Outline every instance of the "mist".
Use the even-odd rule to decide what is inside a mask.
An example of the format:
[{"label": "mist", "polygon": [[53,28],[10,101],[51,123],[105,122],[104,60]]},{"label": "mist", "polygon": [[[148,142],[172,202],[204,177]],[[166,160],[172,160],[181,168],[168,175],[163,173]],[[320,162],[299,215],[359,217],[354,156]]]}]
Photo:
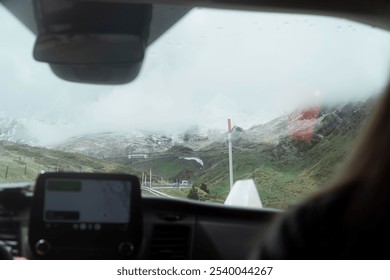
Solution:
[{"label": "mist", "polygon": [[390,55],[390,39],[389,32],[346,20],[314,16],[286,15],[252,12],[223,11],[203,9],[193,10],[149,47],[140,75],[133,83],[121,86],[108,86],[86,85],[67,82],[55,77],[46,64],[34,61],[31,55],[35,36],[0,6],[0,37],[8,39],[0,41],[0,78],[1,90],[0,117],[19,118],[38,120],[47,125],[30,127],[37,136],[49,143],[57,142],[76,135],[107,131],[153,130],[175,132],[182,131],[195,124],[212,129],[226,129],[226,118],[231,118],[234,124],[246,128],[268,121],[301,107],[366,99],[383,91],[388,83]]}]

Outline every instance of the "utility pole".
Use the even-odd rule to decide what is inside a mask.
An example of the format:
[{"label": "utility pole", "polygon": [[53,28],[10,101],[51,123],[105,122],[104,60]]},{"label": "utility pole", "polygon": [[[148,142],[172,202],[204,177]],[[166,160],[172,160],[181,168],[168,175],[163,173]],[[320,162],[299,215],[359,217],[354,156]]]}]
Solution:
[{"label": "utility pole", "polygon": [[150,181],[150,185],[149,185],[151,189],[152,187],[152,169],[150,169],[150,179],[149,177]]},{"label": "utility pole", "polygon": [[234,188],[233,187],[233,164],[232,147],[232,132],[231,123],[231,119],[228,119],[228,140],[229,158],[229,169],[230,185],[230,189]]}]

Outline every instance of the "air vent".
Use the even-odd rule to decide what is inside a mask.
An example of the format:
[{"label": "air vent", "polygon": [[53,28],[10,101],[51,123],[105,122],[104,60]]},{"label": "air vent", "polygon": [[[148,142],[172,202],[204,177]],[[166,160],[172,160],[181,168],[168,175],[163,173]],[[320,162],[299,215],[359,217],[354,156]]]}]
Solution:
[{"label": "air vent", "polygon": [[6,248],[7,249],[11,252],[13,256],[20,256],[20,229],[19,224],[18,222],[2,221],[0,219],[0,239],[3,243]]},{"label": "air vent", "polygon": [[157,225],[154,227],[153,234],[151,244],[150,259],[158,259],[162,260],[167,259],[189,259],[190,247],[190,229],[188,226],[172,225]]}]

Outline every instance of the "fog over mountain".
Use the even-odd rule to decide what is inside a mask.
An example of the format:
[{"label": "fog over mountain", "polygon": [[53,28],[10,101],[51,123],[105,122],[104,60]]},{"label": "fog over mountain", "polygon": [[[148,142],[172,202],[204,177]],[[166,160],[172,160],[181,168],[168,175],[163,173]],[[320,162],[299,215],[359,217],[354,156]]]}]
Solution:
[{"label": "fog over mountain", "polygon": [[[62,130],[72,126],[68,124],[48,124],[43,122],[20,119],[0,118],[0,140],[36,146],[43,146],[68,152],[75,152],[102,159],[108,159],[120,161],[126,161],[129,155],[154,155],[166,152],[175,147],[182,147],[194,152],[216,149],[226,146],[227,134],[225,130],[211,129],[200,126],[193,126],[179,133],[148,131],[110,131],[71,137],[56,145],[45,145],[37,135],[37,133],[45,134]],[[362,121],[367,119],[377,98],[370,98],[365,101],[353,102],[329,106],[314,106],[298,110],[282,116],[264,124],[257,124],[245,130],[237,124],[233,130],[233,143],[235,148],[245,150],[252,149],[253,145],[264,144],[279,148],[273,153],[280,153],[284,149],[284,153],[292,152],[291,139],[306,142],[319,142],[339,127],[348,125],[349,129],[358,129]]]},{"label": "fog over mountain", "polygon": [[[164,131],[170,134],[179,134],[198,124],[202,130],[226,130],[226,119],[231,118],[236,125],[246,130],[253,126],[266,123],[282,115],[287,115],[296,107],[329,102],[346,102],[367,97],[382,91],[388,80],[390,53],[390,37],[389,32],[354,22],[340,19],[302,15],[275,14],[205,9],[194,9],[152,44],[148,47],[142,69],[138,78],[130,84],[119,86],[88,85],[66,82],[56,77],[50,70],[47,64],[35,61],[31,55],[35,38],[27,29],[0,5],[0,27],[0,38],[10,38],[0,42],[0,80],[1,88],[0,117],[18,121],[26,128],[34,139],[23,139],[29,143],[44,145],[55,145],[70,137],[107,132],[150,131]],[[8,132],[3,132],[5,138]]]}]

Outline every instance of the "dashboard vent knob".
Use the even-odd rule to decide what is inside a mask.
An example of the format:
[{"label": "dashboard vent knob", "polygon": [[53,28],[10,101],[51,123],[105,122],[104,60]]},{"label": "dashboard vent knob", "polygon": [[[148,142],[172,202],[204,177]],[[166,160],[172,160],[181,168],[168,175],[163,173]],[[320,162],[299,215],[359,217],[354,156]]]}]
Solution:
[{"label": "dashboard vent knob", "polygon": [[35,245],[35,252],[40,256],[44,256],[48,254],[51,248],[51,247],[50,243],[47,240],[41,239],[37,241]]}]

